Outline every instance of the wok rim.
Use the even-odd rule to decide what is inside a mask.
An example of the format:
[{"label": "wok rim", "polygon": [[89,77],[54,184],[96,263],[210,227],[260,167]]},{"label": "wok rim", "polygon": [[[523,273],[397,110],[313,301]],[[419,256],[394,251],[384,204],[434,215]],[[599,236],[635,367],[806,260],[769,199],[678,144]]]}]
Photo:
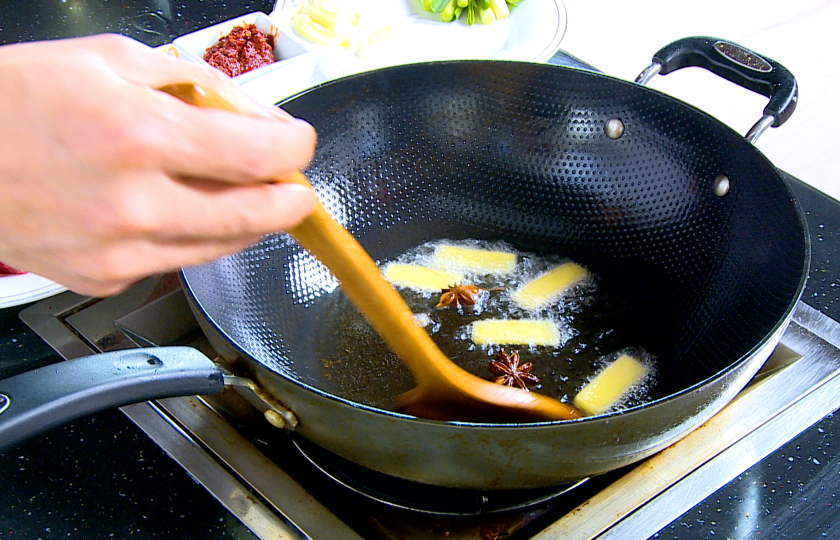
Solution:
[{"label": "wok rim", "polygon": [[[375,76],[385,72],[404,69],[408,66],[512,64],[525,64],[550,69],[568,70],[651,93],[658,99],[664,99],[686,109],[686,114],[698,114],[713,122],[716,130],[722,129],[735,134],[746,144],[752,160],[763,160],[773,173],[772,182],[780,184],[791,200],[802,235],[802,268],[796,289],[787,306],[773,327],[746,352],[722,369],[696,383],[677,392],[630,407],[609,412],[570,420],[531,422],[495,423],[432,420],[360,403],[325,391],[310,384],[290,377],[273,369],[243,349],[208,313],[194,293],[188,277],[189,268],[182,268],[179,273],[184,290],[193,306],[199,310],[203,319],[232,347],[242,356],[256,363],[275,375],[318,396],[351,408],[404,420],[457,427],[491,429],[509,429],[515,427],[545,428],[623,416],[663,404],[705,387],[734,371],[750,360],[776,336],[781,334],[788,326],[796,306],[800,301],[809,276],[811,253],[811,240],[804,211],[781,172],[760,150],[720,120],[693,105],[656,89],[591,70],[545,63],[500,59],[427,61],[382,68],[334,79],[306,89],[275,104],[278,108],[298,97],[347,80]],[[288,236],[287,232],[277,235]],[[214,265],[215,261],[205,265]]]}]

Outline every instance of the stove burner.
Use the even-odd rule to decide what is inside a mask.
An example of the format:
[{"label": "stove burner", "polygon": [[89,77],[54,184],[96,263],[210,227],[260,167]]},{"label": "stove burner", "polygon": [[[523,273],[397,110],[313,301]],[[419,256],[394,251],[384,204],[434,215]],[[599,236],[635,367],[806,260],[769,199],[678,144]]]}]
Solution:
[{"label": "stove burner", "polygon": [[334,454],[300,437],[293,437],[293,442],[303,456],[322,472],[335,481],[361,495],[390,506],[427,514],[458,516],[487,514],[521,509],[542,503],[560,496],[583,484],[587,479],[570,484],[540,488],[516,490],[474,490],[434,486],[401,479],[370,470]]}]

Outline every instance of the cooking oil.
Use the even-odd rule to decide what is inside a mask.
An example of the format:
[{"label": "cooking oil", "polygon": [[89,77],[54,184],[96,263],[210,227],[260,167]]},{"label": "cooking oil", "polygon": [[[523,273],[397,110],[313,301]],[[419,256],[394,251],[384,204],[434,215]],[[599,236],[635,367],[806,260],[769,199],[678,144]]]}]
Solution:
[{"label": "cooking oil", "polygon": [[[645,351],[628,331],[626,322],[636,315],[630,307],[599,290],[597,275],[590,274],[546,306],[532,310],[524,309],[512,300],[511,294],[533,279],[570,260],[560,254],[541,254],[519,251],[509,244],[474,240],[429,242],[409,250],[393,260],[379,261],[380,269],[391,263],[418,265],[445,271],[453,269],[436,267],[435,251],[441,244],[515,254],[517,263],[510,273],[463,273],[463,283],[480,287],[474,305],[463,304],[437,308],[442,293],[400,286],[396,287],[419,323],[447,356],[464,369],[486,380],[496,379],[487,367],[500,350],[520,352],[520,365],[532,362],[531,372],[539,378],[540,384],[529,389],[570,403],[578,391],[622,351],[642,359],[649,369],[649,376],[615,404],[612,410],[633,406],[648,400],[656,380],[655,359]],[[322,364],[322,374],[332,387],[327,390],[349,400],[382,409],[393,409],[396,396],[416,386],[410,372],[372,329],[343,294],[338,290],[319,300],[326,303],[319,325],[326,338],[319,340],[318,356]],[[536,319],[553,321],[561,337],[557,346],[541,346],[525,343],[518,345],[476,345],[472,340],[471,326],[474,321],[490,319],[511,320]]]}]

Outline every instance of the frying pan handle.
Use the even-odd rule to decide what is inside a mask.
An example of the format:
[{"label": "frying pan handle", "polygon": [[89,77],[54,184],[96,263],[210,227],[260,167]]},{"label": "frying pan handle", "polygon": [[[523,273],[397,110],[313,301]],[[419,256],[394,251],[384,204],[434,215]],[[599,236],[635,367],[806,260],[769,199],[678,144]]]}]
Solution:
[{"label": "frying pan handle", "polygon": [[768,127],[778,127],[788,120],[796,106],[798,98],[798,85],[792,73],[779,63],[734,43],[721,39],[710,37],[689,37],[674,42],[659,50],[653,57],[651,65],[637,77],[636,82],[644,84],[658,73],[664,75],[682,68],[695,66],[704,68],[730,81],[754,92],[767,96],[770,100],[763,112],[764,116],[752,127],[746,138],[753,144]]},{"label": "frying pan handle", "polygon": [[160,347],[145,349],[129,349],[84,357],[39,368],[0,381],[0,452],[34,435],[96,411],[157,398],[187,395],[219,394],[224,388],[224,373],[218,366],[197,350],[189,347]]}]

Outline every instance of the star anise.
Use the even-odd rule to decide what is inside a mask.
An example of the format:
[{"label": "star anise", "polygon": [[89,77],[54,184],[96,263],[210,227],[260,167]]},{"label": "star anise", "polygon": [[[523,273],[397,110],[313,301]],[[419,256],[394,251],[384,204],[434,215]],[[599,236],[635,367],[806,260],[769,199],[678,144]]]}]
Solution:
[{"label": "star anise", "polygon": [[512,351],[509,355],[501,348],[496,355],[496,359],[489,362],[488,367],[489,371],[497,376],[494,383],[510,386],[517,386],[522,389],[527,390],[529,385],[536,385],[540,383],[539,379],[529,371],[534,367],[530,361],[520,365],[520,358],[519,351]]},{"label": "star anise", "polygon": [[440,308],[449,306],[453,304],[460,309],[464,305],[475,305],[476,301],[475,296],[485,290],[473,285],[459,283],[453,287],[442,290],[440,299],[438,303],[435,307]]}]

